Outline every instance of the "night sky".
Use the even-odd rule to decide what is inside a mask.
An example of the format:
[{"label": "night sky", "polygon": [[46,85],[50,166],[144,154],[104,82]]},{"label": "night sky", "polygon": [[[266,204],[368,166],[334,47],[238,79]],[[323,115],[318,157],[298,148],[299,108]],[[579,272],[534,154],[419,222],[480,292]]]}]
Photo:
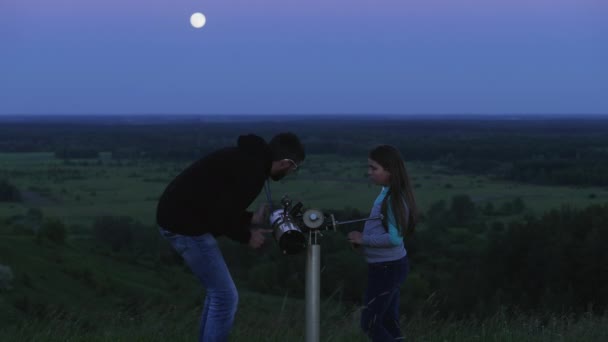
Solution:
[{"label": "night sky", "polygon": [[[608,114],[608,1],[600,0],[304,0],[208,0],[0,0],[0,114],[321,114],[430,114],[571,113]],[[202,29],[194,29],[189,22],[193,12],[204,12],[208,21]]]}]

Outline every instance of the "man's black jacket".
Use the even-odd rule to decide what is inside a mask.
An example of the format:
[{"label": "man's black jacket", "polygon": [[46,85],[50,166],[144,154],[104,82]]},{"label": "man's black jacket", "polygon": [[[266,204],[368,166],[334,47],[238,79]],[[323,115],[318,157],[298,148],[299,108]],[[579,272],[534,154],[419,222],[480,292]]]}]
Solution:
[{"label": "man's black jacket", "polygon": [[192,236],[201,235],[209,232],[216,236],[225,235],[234,240],[246,243],[250,240],[250,228],[252,213],[246,210],[262,190],[264,183],[269,176],[272,164],[272,156],[269,146],[261,137],[254,135],[239,136],[237,147],[227,147],[209,154],[188,167],[169,184],[160,198],[157,208],[157,222],[160,227],[178,234]]}]

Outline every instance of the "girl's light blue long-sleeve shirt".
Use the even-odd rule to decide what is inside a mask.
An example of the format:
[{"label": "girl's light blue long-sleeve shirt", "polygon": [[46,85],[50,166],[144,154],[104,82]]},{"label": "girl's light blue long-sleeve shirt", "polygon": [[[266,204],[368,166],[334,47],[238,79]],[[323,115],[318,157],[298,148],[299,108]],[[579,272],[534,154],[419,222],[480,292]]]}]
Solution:
[{"label": "girl's light blue long-sleeve shirt", "polygon": [[[403,238],[400,233],[403,230],[398,225],[391,206],[389,196],[387,210],[387,216],[388,232],[384,227],[381,220],[370,220],[365,223],[364,229],[362,235],[362,241],[363,251],[368,263],[372,263],[396,260],[400,259],[406,255],[407,253],[403,243]],[[388,192],[388,188],[383,186],[382,190],[374,202],[370,215],[369,217],[380,216],[382,203]],[[404,203],[407,216],[409,212],[408,206]]]}]

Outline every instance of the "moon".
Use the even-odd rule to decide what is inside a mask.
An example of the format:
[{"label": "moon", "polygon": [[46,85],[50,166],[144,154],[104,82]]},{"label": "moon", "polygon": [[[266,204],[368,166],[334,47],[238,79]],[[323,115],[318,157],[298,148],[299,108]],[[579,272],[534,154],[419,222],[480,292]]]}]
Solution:
[{"label": "moon", "polygon": [[192,14],[190,18],[190,22],[193,27],[199,29],[203,27],[206,23],[206,18],[204,14],[199,12]]}]

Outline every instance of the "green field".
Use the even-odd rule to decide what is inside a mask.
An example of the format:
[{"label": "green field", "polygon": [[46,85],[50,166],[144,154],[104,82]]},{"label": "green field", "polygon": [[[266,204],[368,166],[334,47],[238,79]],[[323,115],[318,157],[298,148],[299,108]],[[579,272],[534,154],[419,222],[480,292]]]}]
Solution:
[{"label": "green field", "polygon": [[[20,203],[0,203],[0,216],[9,216],[23,213],[29,208],[39,208],[48,216],[55,216],[70,224],[88,225],[94,217],[105,215],[123,215],[133,217],[145,224],[154,224],[156,202],[167,183],[189,163],[164,163],[145,161],[98,159],[64,161],[56,159],[49,153],[0,153],[0,178],[6,178],[21,190],[24,201]],[[479,205],[490,202],[498,206],[502,203],[519,197],[525,202],[527,209],[537,214],[565,205],[580,207],[608,201],[608,189],[600,187],[541,186],[502,181],[483,176],[457,174],[433,164],[411,162],[408,166],[420,210],[425,212],[431,204],[440,200],[449,201],[454,195],[467,194]],[[368,182],[366,176],[367,159],[358,160],[335,156],[310,155],[298,173],[280,182],[271,182],[273,199],[277,200],[287,193],[292,199],[301,201],[308,207],[331,209],[356,208],[364,212],[368,210],[379,189]],[[263,190],[254,207],[266,200]]]}]

